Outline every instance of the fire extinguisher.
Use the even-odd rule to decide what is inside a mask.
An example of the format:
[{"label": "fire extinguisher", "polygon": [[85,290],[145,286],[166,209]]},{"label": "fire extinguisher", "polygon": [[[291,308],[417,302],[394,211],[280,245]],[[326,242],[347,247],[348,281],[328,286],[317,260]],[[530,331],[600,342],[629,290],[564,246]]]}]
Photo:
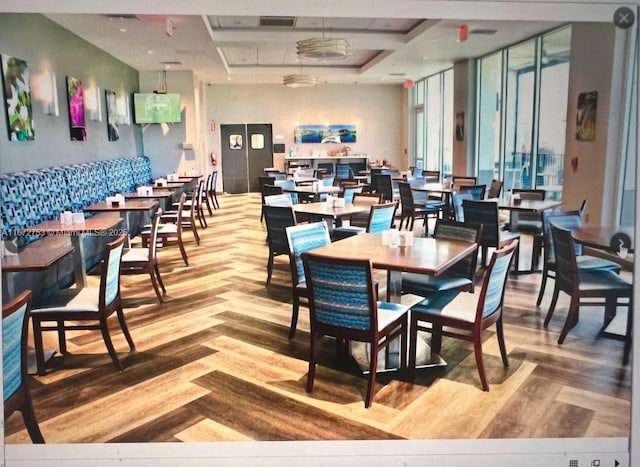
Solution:
[{"label": "fire extinguisher", "polygon": [[217,166],[217,157],[215,153],[216,152],[211,152],[210,157],[212,167],[213,166]]}]

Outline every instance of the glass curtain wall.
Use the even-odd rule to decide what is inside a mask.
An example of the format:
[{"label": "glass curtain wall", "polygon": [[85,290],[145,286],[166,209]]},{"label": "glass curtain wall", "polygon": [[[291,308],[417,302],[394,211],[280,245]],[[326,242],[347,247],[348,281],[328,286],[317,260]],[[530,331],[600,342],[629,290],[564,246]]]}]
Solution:
[{"label": "glass curtain wall", "polygon": [[452,153],[453,131],[453,69],[442,72],[425,78],[417,82],[412,91],[413,114],[414,154],[413,158],[409,160],[409,164],[426,170],[440,171],[444,174],[451,174],[453,157]]},{"label": "glass curtain wall", "polygon": [[498,52],[479,60],[478,68],[480,84],[478,98],[478,110],[477,151],[478,183],[489,186],[492,179],[500,179],[501,169],[500,165],[501,159],[501,148],[500,141],[501,127],[502,75],[502,52]]}]

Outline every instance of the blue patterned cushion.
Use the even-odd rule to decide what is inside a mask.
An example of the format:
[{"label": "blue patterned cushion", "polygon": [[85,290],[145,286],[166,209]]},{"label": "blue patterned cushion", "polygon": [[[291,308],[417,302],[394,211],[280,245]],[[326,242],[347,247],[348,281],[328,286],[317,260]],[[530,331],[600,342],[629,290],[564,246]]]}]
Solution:
[{"label": "blue patterned cushion", "polygon": [[327,245],[331,242],[325,221],[308,224],[302,224],[286,228],[290,249],[293,252],[298,279],[300,283],[305,281],[304,267],[301,258],[301,254],[312,249]]},{"label": "blue patterned cushion", "polygon": [[149,185],[152,181],[152,175],[150,159],[144,155],[140,157],[136,157],[129,160],[131,167],[131,172],[134,186],[137,187],[143,185]]},{"label": "blue patterned cushion", "polygon": [[368,232],[373,233],[379,233],[383,231],[387,230],[391,228],[393,222],[393,218],[395,211],[395,204],[390,204],[389,206],[382,209],[375,209],[371,218],[369,222]]},{"label": "blue patterned cushion", "polygon": [[3,389],[5,402],[11,397],[22,384],[21,363],[21,347],[22,331],[25,313],[27,308],[26,302],[22,307],[3,320],[2,325],[3,359]]}]

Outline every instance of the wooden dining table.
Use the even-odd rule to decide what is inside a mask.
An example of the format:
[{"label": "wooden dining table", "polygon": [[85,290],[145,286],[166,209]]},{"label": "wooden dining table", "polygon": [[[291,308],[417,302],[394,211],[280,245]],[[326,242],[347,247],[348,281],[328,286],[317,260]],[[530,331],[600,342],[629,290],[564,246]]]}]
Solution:
[{"label": "wooden dining table", "polygon": [[125,219],[125,223],[127,235],[127,240],[124,248],[129,248],[130,244],[130,225],[129,212],[148,212],[158,207],[160,203],[154,199],[130,199],[116,205],[103,202],[95,203],[85,207],[84,211],[88,212],[109,213],[114,214]]},{"label": "wooden dining table", "polygon": [[[403,247],[394,247],[382,245],[382,233],[365,233],[347,238],[313,250],[313,253],[329,257],[342,258],[369,259],[373,268],[387,270],[387,301],[401,303],[401,294],[402,272],[409,272],[436,276],[441,274],[459,261],[477,250],[478,244],[459,240],[439,239],[431,237],[414,237],[412,245]],[[435,367],[447,365],[446,361],[436,354],[431,352],[429,346],[420,338],[417,344],[416,367]],[[390,346],[390,358],[379,357],[378,371],[394,371],[399,368],[397,342]],[[365,344],[352,342],[350,352],[364,373],[368,368],[368,350]]]},{"label": "wooden dining table", "polygon": [[329,219],[332,221],[331,225],[335,225],[337,227],[341,226],[342,221],[345,217],[349,217],[355,214],[362,214],[370,211],[370,207],[366,205],[355,205],[347,202],[343,207],[335,207],[331,206],[325,201],[319,201],[321,202],[305,203],[301,203],[293,205],[293,208],[296,213],[305,214],[317,219]]}]

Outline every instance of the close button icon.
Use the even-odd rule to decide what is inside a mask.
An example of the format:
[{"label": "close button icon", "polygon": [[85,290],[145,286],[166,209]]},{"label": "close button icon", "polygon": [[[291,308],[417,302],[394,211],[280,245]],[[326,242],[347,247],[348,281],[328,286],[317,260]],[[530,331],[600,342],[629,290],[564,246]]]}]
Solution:
[{"label": "close button icon", "polygon": [[614,13],[613,21],[616,26],[622,29],[626,29],[631,27],[634,24],[635,18],[634,12],[630,8],[626,7],[621,7],[616,9]]}]

